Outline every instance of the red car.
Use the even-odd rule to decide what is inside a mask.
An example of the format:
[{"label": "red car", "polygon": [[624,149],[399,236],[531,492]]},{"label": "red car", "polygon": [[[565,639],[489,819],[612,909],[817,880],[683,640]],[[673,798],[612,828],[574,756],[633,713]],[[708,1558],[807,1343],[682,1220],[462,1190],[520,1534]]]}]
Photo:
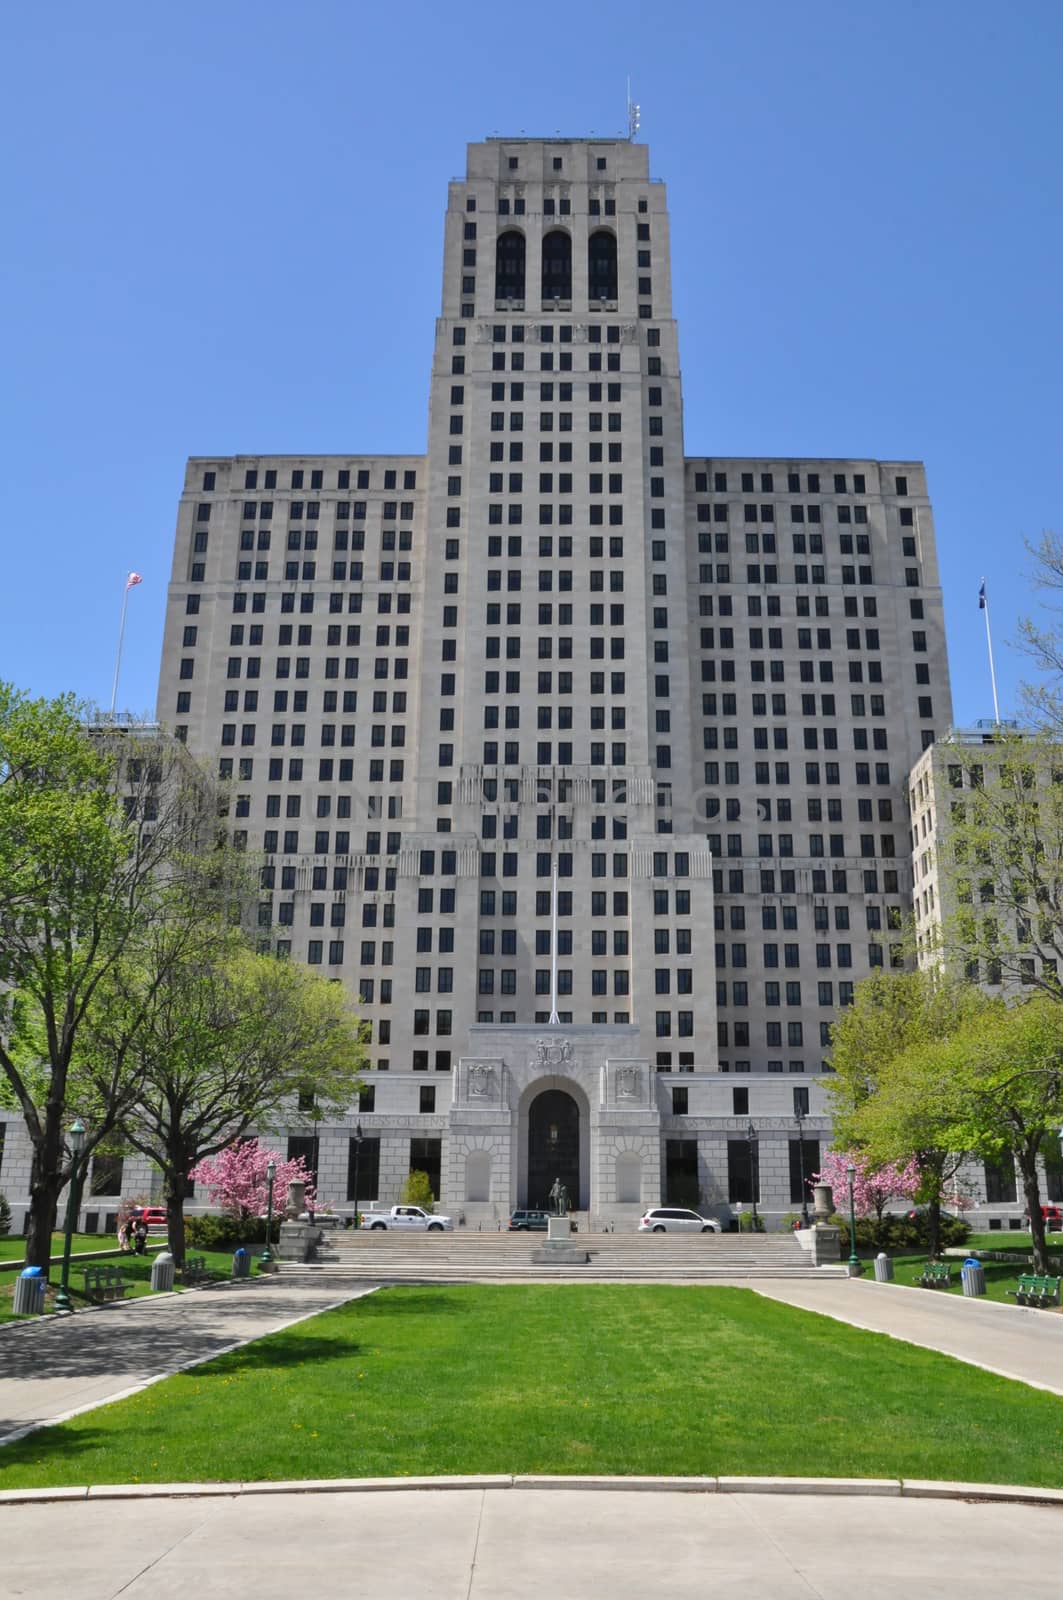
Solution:
[{"label": "red car", "polygon": [[[1040,1207],[1046,1231],[1051,1232],[1063,1230],[1063,1211],[1059,1205],[1047,1204]],[[1024,1218],[1027,1225],[1029,1225],[1029,1215]]]},{"label": "red car", "polygon": [[166,1227],[168,1223],[168,1208],[155,1206],[143,1207],[136,1206],[131,1208],[131,1216],[134,1221],[143,1220],[148,1228],[157,1227]]}]

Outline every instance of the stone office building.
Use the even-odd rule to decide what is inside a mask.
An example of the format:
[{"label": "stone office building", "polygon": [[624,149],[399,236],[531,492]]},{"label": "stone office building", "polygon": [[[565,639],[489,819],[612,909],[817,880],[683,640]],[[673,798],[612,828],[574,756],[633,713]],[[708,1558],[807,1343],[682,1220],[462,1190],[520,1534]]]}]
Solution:
[{"label": "stone office building", "polygon": [[924,471],[919,463],[687,455],[664,184],[650,179],[647,147],[623,140],[495,138],[469,147],[466,178],[449,183],[425,456],[198,457],[189,462],[179,512],[159,693],[158,718],[231,782],[231,823],[265,859],[259,914],[262,943],[345,982],[372,1032],[370,1087],[344,1125],[291,1136],[318,1168],[323,1198],[353,1202],[356,1126],[360,1199],[394,1200],[410,1166],[429,1170],[443,1206],[483,1223],[542,1199],[557,1175],[593,1218],[627,1219],[642,1205],[685,1196],[724,1214],[741,1201],[781,1215],[798,1199],[801,1157],[813,1164],[829,1131],[820,1088],[829,1024],[859,978],[898,957],[889,936],[912,906],[905,775],[951,717],[940,586]]}]

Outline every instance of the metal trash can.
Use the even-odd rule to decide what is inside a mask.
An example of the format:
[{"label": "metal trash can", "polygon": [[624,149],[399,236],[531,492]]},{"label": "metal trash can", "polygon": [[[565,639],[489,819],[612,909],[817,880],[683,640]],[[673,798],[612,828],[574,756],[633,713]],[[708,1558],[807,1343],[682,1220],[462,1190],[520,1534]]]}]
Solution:
[{"label": "metal trash can", "polygon": [[150,1287],[152,1291],[172,1291],[174,1287],[175,1265],[173,1256],[167,1249],[158,1253],[152,1262]]},{"label": "metal trash can", "polygon": [[874,1261],[875,1281],[880,1282],[890,1282],[894,1280],[894,1265],[892,1260],[885,1252],[879,1252]]},{"label": "metal trash can", "polygon": [[13,1303],[13,1311],[15,1315],[28,1315],[43,1313],[47,1280],[40,1267],[27,1267],[21,1272],[16,1280]]},{"label": "metal trash can", "polygon": [[233,1252],[232,1275],[234,1279],[246,1278],[250,1277],[250,1255],[246,1248],[240,1246]]},{"label": "metal trash can", "polygon": [[986,1284],[984,1267],[981,1261],[976,1258],[969,1258],[964,1261],[961,1272],[963,1295],[969,1297],[976,1297],[986,1295]]}]

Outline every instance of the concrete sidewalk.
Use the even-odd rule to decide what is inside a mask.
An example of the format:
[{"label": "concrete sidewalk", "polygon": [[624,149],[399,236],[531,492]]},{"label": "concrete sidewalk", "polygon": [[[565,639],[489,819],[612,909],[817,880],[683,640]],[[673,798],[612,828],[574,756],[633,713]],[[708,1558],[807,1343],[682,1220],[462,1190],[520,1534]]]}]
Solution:
[{"label": "concrete sidewalk", "polygon": [[625,1491],[555,1487],[527,1491],[474,1489],[351,1492],[5,1505],[0,1594],[47,1600],[183,1600],[255,1595],[257,1600],[286,1600],[294,1593],[358,1600],[583,1600],[605,1594],[612,1600],[728,1600],[871,1600],[997,1600],[1017,1593],[1024,1600],[1057,1600],[1063,1511],[1054,1507],[860,1496]]},{"label": "concrete sidewalk", "polygon": [[255,1279],[248,1282],[107,1306],[67,1317],[7,1325],[0,1332],[0,1444],[10,1435],[38,1422],[52,1421],[115,1399],[148,1381],[273,1332],[370,1291],[370,1286],[285,1287],[276,1279]]},{"label": "concrete sidewalk", "polygon": [[750,1284],[758,1294],[960,1359],[994,1373],[1063,1395],[1063,1313],[1056,1313],[862,1279],[807,1284],[800,1281]]}]

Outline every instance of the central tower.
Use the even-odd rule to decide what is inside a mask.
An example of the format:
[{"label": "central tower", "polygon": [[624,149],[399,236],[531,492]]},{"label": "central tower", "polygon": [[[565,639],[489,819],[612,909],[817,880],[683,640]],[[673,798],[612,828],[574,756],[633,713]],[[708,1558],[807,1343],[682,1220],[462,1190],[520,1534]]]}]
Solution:
[{"label": "central tower", "polygon": [[[480,881],[458,886],[458,919],[474,918],[478,971],[467,1017],[453,1016],[456,1034],[468,1023],[546,1023],[550,1011],[550,875],[556,862],[559,880],[558,983],[561,1021],[580,1024],[656,1023],[658,1035],[688,1040],[690,1064],[715,1056],[710,856],[703,837],[689,837],[693,816],[682,407],[664,186],[649,181],[647,149],[624,140],[492,140],[470,147],[466,180],[451,184],[445,231],[442,315],[437,325],[430,400],[423,647],[419,705],[420,783],[414,799],[423,850],[479,851]],[[655,960],[634,961],[636,929],[652,922],[659,947]],[[705,982],[693,983],[695,942],[705,962]]]}]

